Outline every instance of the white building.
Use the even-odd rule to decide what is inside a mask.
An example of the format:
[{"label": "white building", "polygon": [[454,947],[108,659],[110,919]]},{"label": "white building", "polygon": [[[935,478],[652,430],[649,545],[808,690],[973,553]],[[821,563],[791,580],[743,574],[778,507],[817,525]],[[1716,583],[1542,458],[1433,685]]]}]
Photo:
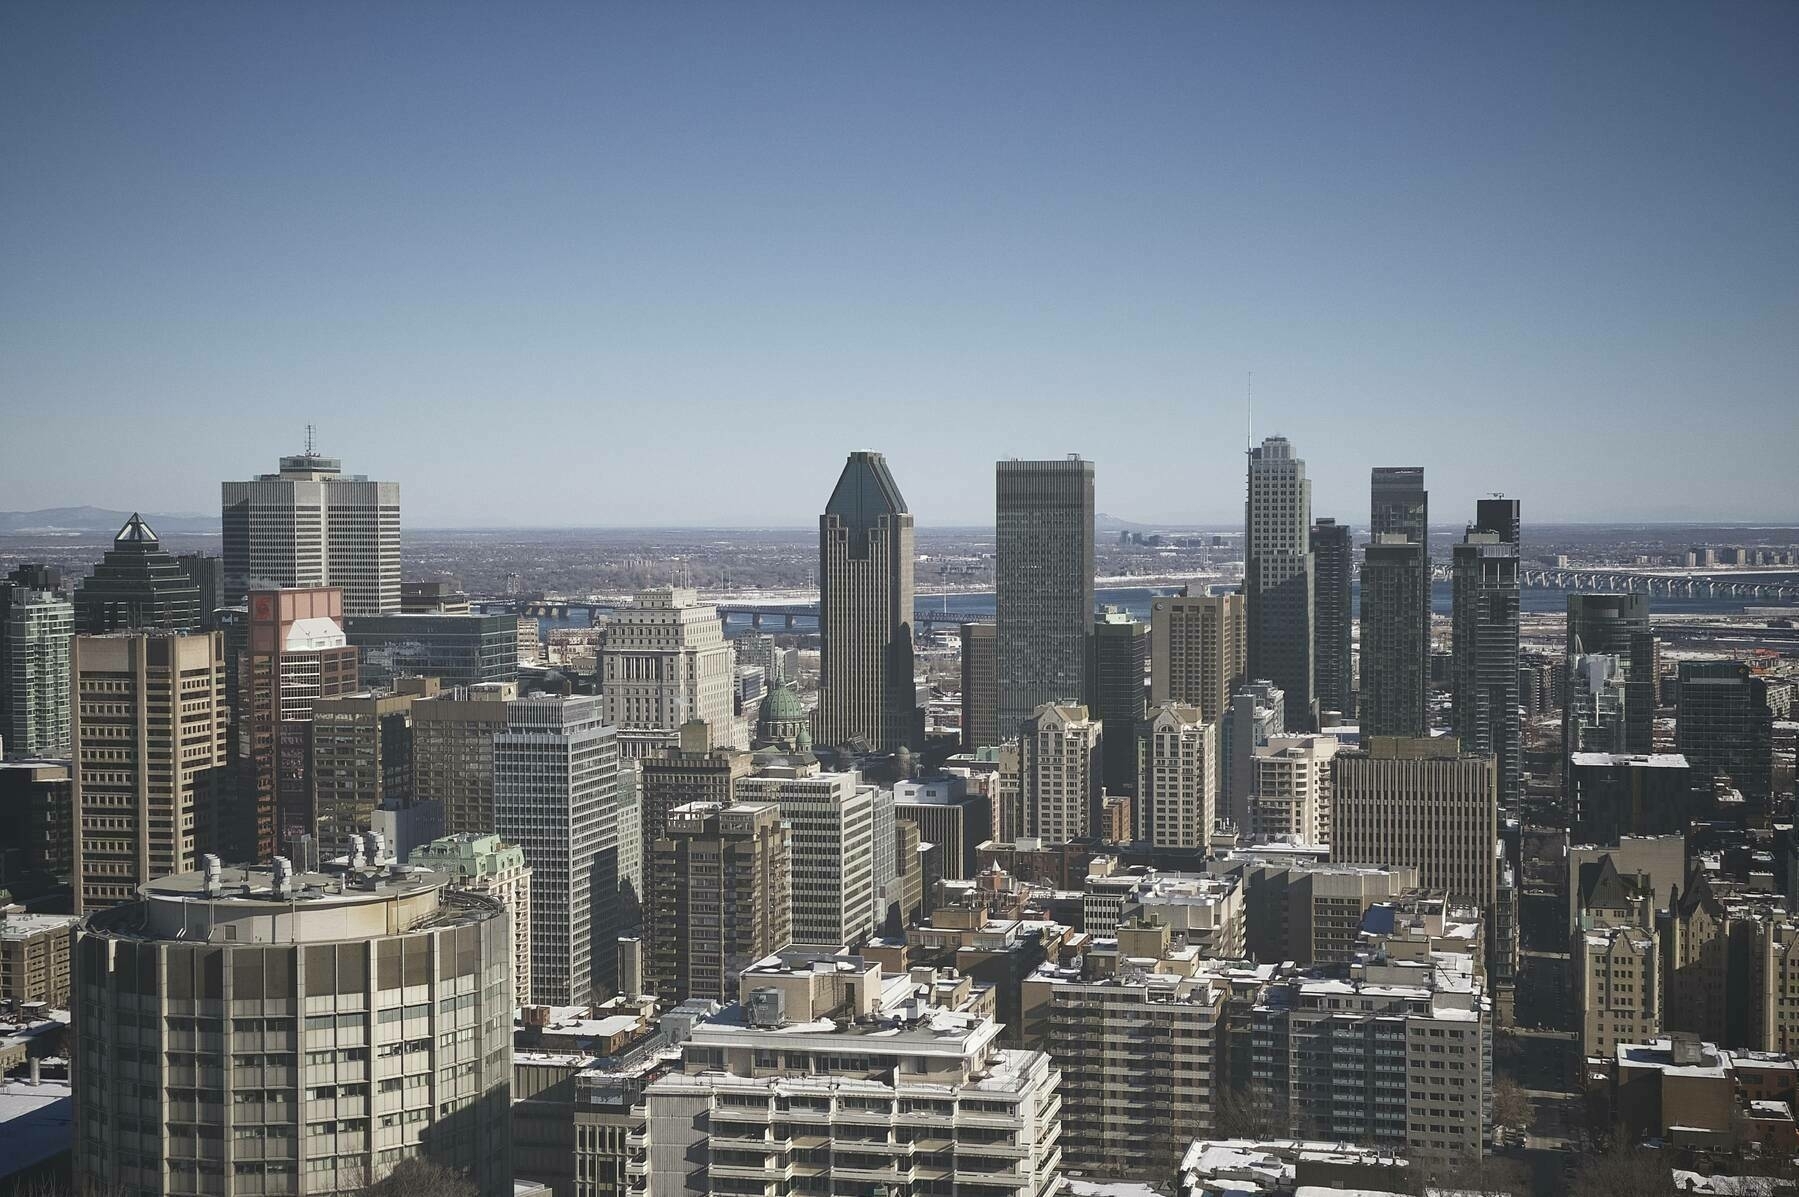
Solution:
[{"label": "white building", "polygon": [[279,473],[259,475],[254,481],[222,483],[223,573],[226,605],[241,604],[251,587],[337,587],[343,591],[344,615],[352,617],[400,611],[399,484],[342,474],[340,461],[309,453],[281,458]]},{"label": "white building", "polygon": [[884,1193],[896,1197],[957,1193],[1010,1197],[1049,1197],[1061,1188],[1059,1071],[1046,1053],[999,1048],[1000,1028],[991,1016],[949,1011],[920,1001],[910,975],[883,976],[879,966],[854,956],[817,959],[787,956],[743,973],[744,1000],[697,1024],[683,1045],[680,1070],[653,1081],[645,1092],[646,1126],[627,1165],[628,1193],[652,1197],[716,1194]]},{"label": "white building", "polygon": [[795,945],[833,950],[861,942],[874,927],[874,835],[876,787],[863,785],[857,772],[796,774],[794,770],[782,770],[737,779],[734,800],[776,802],[792,830],[792,935]]},{"label": "white building", "polygon": [[1327,845],[1331,844],[1332,814],[1332,761],[1341,745],[1334,737],[1319,735],[1276,736],[1253,751],[1256,787],[1252,803],[1251,831],[1257,840]]},{"label": "white building", "polygon": [[1023,826],[1021,834],[1053,844],[1087,837],[1092,831],[1100,787],[1100,755],[1103,731],[1102,722],[1089,716],[1086,706],[1046,704],[1038,706],[1026,723],[1020,741],[1020,765]]},{"label": "white building", "polygon": [[1249,454],[1245,550],[1246,678],[1270,680],[1284,694],[1284,725],[1300,731],[1315,725],[1314,629],[1315,558],[1310,546],[1311,490],[1304,464],[1285,437],[1268,437]]},{"label": "white building", "polygon": [[1139,777],[1135,816],[1137,837],[1159,847],[1206,848],[1217,815],[1220,780],[1219,730],[1217,723],[1205,721],[1201,708],[1168,702],[1149,712],[1145,739],[1139,750]]},{"label": "white building", "polygon": [[569,1006],[611,996],[616,967],[619,861],[619,756],[616,731],[601,720],[599,700],[588,697],[535,697],[507,703],[508,727],[494,737],[495,827],[501,839],[520,846],[532,871],[531,926],[531,1003]]},{"label": "white building", "polygon": [[749,747],[734,710],[734,658],[715,607],[700,603],[694,589],[674,587],[641,592],[632,604],[618,609],[608,622],[599,664],[605,719],[620,730],[626,756],[646,755],[677,744],[680,726],[691,719],[708,723],[713,745]]}]

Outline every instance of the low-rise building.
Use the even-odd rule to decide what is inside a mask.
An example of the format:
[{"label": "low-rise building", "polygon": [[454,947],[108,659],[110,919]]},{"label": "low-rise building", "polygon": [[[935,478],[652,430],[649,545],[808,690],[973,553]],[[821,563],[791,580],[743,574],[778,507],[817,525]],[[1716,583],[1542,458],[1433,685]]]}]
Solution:
[{"label": "low-rise building", "polygon": [[13,908],[0,911],[0,1000],[22,1003],[43,1003],[50,1007],[66,1007],[70,997],[72,928],[78,920],[74,915],[32,914]]},{"label": "low-rise building", "polygon": [[999,1028],[992,1018],[922,1005],[909,974],[884,975],[879,965],[854,957],[794,953],[745,971],[741,999],[696,1026],[681,1046],[680,1070],[661,1076],[644,1089],[645,1129],[631,1138],[630,1191],[655,1197],[721,1192],[811,1194],[884,1190],[895,1197],[914,1197],[952,1191],[1046,1197],[1061,1188],[1059,1074],[1046,1054],[998,1047]]}]

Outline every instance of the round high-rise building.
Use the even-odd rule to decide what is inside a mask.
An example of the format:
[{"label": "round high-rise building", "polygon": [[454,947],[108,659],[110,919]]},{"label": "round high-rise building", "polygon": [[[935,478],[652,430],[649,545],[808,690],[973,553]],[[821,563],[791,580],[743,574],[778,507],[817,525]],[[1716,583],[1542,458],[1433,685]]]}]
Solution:
[{"label": "round high-rise building", "polygon": [[222,869],[209,857],[202,871],[163,878],[139,887],[139,900],[88,916],[76,929],[74,990],[76,1127],[74,1166],[81,1184],[100,1184],[127,1196],[354,1193],[415,1155],[468,1173],[484,1194],[510,1193],[511,982],[508,927],[504,908],[492,897],[446,888],[446,876],[394,867],[296,874],[283,859],[265,867]]}]

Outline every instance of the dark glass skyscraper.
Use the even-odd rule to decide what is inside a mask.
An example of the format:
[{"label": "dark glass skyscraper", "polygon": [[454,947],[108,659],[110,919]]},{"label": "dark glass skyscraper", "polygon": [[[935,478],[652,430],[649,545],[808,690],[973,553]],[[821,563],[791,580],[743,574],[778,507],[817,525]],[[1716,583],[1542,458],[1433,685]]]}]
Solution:
[{"label": "dark glass skyscraper", "polygon": [[[1428,527],[1428,500],[1423,467],[1375,467],[1371,472],[1370,497],[1370,539],[1372,544],[1385,536],[1398,536],[1419,546],[1419,569],[1414,580],[1420,592],[1416,602],[1408,605],[1418,626],[1415,635],[1402,641],[1404,651],[1414,651],[1421,657],[1421,674],[1428,689],[1431,647],[1431,562]],[[1369,614],[1366,577],[1363,582],[1363,691],[1367,691],[1368,658],[1366,622]],[[1408,662],[1402,669],[1408,676],[1411,668]]]},{"label": "dark glass skyscraper", "polygon": [[1428,592],[1428,572],[1423,545],[1395,532],[1378,533],[1366,548],[1361,580],[1361,682],[1359,720],[1363,736],[1424,737],[1427,733],[1428,652],[1420,650],[1419,638],[1425,625],[1419,614]]},{"label": "dark glass skyscraper", "polygon": [[1464,751],[1487,753],[1497,758],[1501,811],[1515,812],[1522,796],[1519,691],[1520,578],[1519,573],[1519,505],[1516,500],[1488,499],[1479,501],[1476,520],[1453,550],[1453,648],[1454,725]]},{"label": "dark glass skyscraper", "polygon": [[137,629],[197,630],[201,625],[201,592],[174,557],[162,550],[157,534],[135,512],[115,537],[114,548],[106,553],[91,575],[80,584],[73,598],[77,633],[94,634]]},{"label": "dark glass skyscraper", "polygon": [[858,743],[876,751],[923,747],[923,714],[916,702],[913,665],[914,575],[914,522],[881,453],[852,452],[819,520],[822,669],[817,720],[818,742],[833,747]]},{"label": "dark glass skyscraper", "polygon": [[1351,602],[1353,566],[1351,529],[1330,518],[1318,518],[1311,527],[1311,543],[1315,561],[1315,585],[1314,648],[1316,693],[1321,709],[1336,711],[1348,717],[1354,713],[1352,638],[1353,611]]},{"label": "dark glass skyscraper", "polygon": [[1135,795],[1137,790],[1137,734],[1146,712],[1145,680],[1149,649],[1149,626],[1115,609],[1109,609],[1095,619],[1089,662],[1089,677],[1085,700],[1091,715],[1101,720],[1105,728],[1102,743],[1102,784],[1109,795]]},{"label": "dark glass skyscraper", "polygon": [[1625,752],[1645,754],[1653,751],[1653,722],[1658,699],[1659,645],[1650,625],[1650,597],[1642,594],[1572,594],[1567,597],[1566,650],[1569,659],[1580,654],[1614,655],[1626,664]]},{"label": "dark glass skyscraper", "polygon": [[1743,794],[1748,816],[1765,824],[1773,789],[1773,720],[1788,717],[1792,697],[1786,683],[1773,683],[1741,661],[1688,661],[1680,663],[1676,740],[1677,751],[1688,759],[1694,785],[1708,790],[1718,778],[1726,778]]},{"label": "dark glass skyscraper", "polygon": [[997,462],[996,471],[996,657],[1000,739],[1018,736],[1023,724],[1040,704],[1077,702],[1086,685],[1086,660],[1094,613],[1094,471],[1092,463],[1073,455],[1063,460]]},{"label": "dark glass skyscraper", "polygon": [[1285,437],[1274,436],[1249,451],[1245,529],[1245,591],[1247,620],[1247,677],[1270,680],[1284,695],[1284,725],[1299,732],[1317,726],[1313,649],[1315,562],[1310,546],[1311,492],[1304,464]]}]

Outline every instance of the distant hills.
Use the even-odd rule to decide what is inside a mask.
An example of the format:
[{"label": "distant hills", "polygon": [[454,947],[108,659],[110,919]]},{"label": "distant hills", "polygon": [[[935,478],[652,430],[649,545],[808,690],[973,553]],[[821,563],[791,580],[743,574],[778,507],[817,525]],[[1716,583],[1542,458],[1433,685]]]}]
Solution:
[{"label": "distant hills", "polygon": [[[22,512],[0,512],[0,535],[90,532],[114,533],[127,522],[132,513],[88,506],[77,506]],[[220,528],[219,517],[186,514],[143,513],[143,517],[157,533],[217,533]]]}]

